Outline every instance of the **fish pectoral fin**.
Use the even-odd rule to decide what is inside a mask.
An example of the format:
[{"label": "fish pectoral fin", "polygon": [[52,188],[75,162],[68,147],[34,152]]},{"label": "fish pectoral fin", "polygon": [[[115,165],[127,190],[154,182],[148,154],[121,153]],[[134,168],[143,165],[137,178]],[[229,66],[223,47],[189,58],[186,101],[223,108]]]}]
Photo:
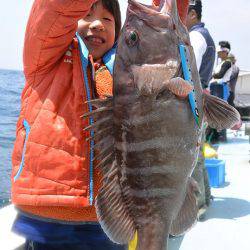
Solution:
[{"label": "fish pectoral fin", "polygon": [[193,86],[187,81],[182,78],[178,77],[174,78],[172,78],[167,84],[166,86],[168,89],[170,91],[175,95],[178,97],[182,98],[186,98],[189,94],[189,93],[193,91]]},{"label": "fish pectoral fin", "polygon": [[191,177],[190,177],[187,184],[187,189],[185,198],[184,202],[175,219],[173,220],[170,232],[170,235],[177,236],[183,235],[195,225],[197,221],[198,213],[199,210],[197,200],[196,194],[199,193],[199,190],[197,182]]},{"label": "fish pectoral fin", "polygon": [[97,197],[95,204],[98,220],[102,228],[109,238],[114,242],[120,244],[128,244],[133,238],[136,232],[133,220],[130,215],[126,204],[124,200],[124,195],[122,191],[118,175],[119,170],[116,161],[114,161],[111,167],[106,173],[103,178],[103,182],[102,187]]},{"label": "fish pectoral fin", "polygon": [[218,130],[227,129],[229,129],[236,125],[240,123],[241,119],[239,112],[233,107],[223,100],[215,96],[213,96],[204,92],[203,95],[203,110],[209,126]]},{"label": "fish pectoral fin", "polygon": [[170,61],[172,62],[167,66],[164,64],[149,65],[147,64],[139,66],[135,65],[131,66],[132,73],[133,75],[134,81],[137,85],[138,90],[142,93],[146,95],[150,95],[156,93],[157,95],[161,89],[165,87],[168,82],[175,76],[177,71],[178,71],[179,67],[178,63]]}]

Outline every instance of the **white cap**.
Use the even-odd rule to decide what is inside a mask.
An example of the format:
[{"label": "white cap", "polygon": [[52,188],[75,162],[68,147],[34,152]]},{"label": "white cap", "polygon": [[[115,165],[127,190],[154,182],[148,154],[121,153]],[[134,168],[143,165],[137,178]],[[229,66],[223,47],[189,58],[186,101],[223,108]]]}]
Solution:
[{"label": "white cap", "polygon": [[216,49],[217,53],[219,52],[223,52],[224,51],[228,53],[231,51],[227,48],[225,47],[218,46]]}]

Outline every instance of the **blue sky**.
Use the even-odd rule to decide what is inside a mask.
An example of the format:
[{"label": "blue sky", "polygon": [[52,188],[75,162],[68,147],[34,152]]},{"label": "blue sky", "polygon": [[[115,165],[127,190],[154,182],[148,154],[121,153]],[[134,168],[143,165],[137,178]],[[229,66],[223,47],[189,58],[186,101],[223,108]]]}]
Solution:
[{"label": "blue sky", "polygon": [[[244,0],[232,0],[203,0],[203,18],[213,37],[216,43],[220,40],[229,40],[232,45],[232,51],[236,56],[238,60],[238,65],[242,68],[240,69],[250,70],[250,31],[249,27],[250,23],[250,0]],[[0,68],[11,69],[22,69],[22,52],[25,27],[29,13],[33,0],[9,0],[7,1],[2,1],[0,11],[0,32],[1,36],[0,45]],[[122,13],[124,19],[126,10],[126,0],[120,0]],[[152,1],[150,0],[140,0],[140,2],[149,3]]]}]

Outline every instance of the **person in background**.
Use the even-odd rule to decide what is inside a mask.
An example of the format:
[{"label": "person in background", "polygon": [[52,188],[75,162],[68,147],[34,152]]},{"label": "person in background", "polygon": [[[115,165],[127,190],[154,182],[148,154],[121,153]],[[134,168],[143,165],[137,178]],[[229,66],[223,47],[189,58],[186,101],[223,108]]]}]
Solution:
[{"label": "person in background", "polygon": [[215,44],[207,28],[205,28],[205,23],[201,21],[202,17],[202,2],[199,0],[191,0],[189,6],[187,20],[187,27],[190,33],[190,38],[192,47],[193,47],[197,65],[199,72],[201,82],[203,89],[206,89],[212,77],[212,74],[215,61]]},{"label": "person in background", "polygon": [[[229,83],[232,72],[232,62],[228,58],[229,52],[230,54],[231,47],[230,43],[227,41],[221,41],[219,42],[219,46],[217,49],[217,53],[219,62],[216,68],[215,69],[212,80],[210,82],[210,90],[211,94],[223,99],[227,102],[229,95]],[[226,142],[227,140],[226,130],[219,131],[210,128],[207,137],[210,138],[212,143],[216,143],[220,141],[222,142]]]},{"label": "person in background", "polygon": [[227,41],[220,41],[219,43],[219,47],[217,48],[217,52],[218,58],[220,61],[220,62],[217,66],[213,75],[213,79],[211,81],[211,85],[213,82],[220,83],[228,83],[230,79],[232,71],[232,63],[230,59],[228,58],[229,52],[230,54],[231,47],[230,43]]},{"label": "person in background", "polygon": [[26,84],[22,94],[22,103],[20,116],[17,125],[16,139],[12,159],[12,201],[18,211],[18,215],[12,230],[26,238],[25,250],[123,250],[125,246],[114,244],[107,237],[98,223],[94,205],[96,196],[100,187],[102,177],[97,168],[94,158],[93,139],[85,140],[90,137],[90,132],[83,130],[91,124],[91,119],[83,119],[82,115],[92,110],[91,99],[102,98],[113,93],[112,65],[115,54],[115,45],[118,38],[121,26],[121,16],[118,0],[35,0],[30,15],[26,31],[24,50],[24,72],[26,80]]},{"label": "person in background", "polygon": [[[190,33],[190,38],[192,47],[193,47],[196,60],[197,68],[198,69],[202,86],[203,89],[207,89],[212,76],[213,69],[215,61],[215,44],[208,30],[205,28],[205,24],[201,21],[202,17],[202,2],[199,0],[192,0],[189,2],[189,6],[187,18],[187,27]],[[211,191],[209,183],[207,170],[205,166],[205,161],[202,149],[204,145],[201,146],[201,147],[198,161],[193,173],[192,176],[197,182],[199,186],[200,192],[198,196],[199,214],[199,219],[203,219],[205,215],[206,210],[210,203],[211,195]],[[205,138],[205,130],[204,132],[204,140]]]},{"label": "person in background", "polygon": [[236,85],[238,78],[240,70],[238,66],[236,64],[236,60],[235,56],[231,53],[228,55],[228,59],[231,61],[232,65],[232,71],[229,82],[229,93],[230,93],[228,98],[228,102],[231,106],[235,107],[234,103],[235,95],[235,91]]}]

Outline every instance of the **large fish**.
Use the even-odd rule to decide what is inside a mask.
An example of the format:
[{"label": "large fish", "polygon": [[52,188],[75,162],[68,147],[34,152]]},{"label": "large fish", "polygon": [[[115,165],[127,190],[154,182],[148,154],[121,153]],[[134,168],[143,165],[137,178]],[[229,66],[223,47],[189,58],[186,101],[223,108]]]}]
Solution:
[{"label": "large fish", "polygon": [[91,103],[98,109],[84,116],[90,116],[95,120],[94,124],[87,128],[95,132],[94,136],[96,153],[96,159],[100,160],[98,166],[101,170],[103,175],[102,187],[96,201],[96,209],[99,221],[104,231],[112,241],[121,244],[127,244],[137,235],[137,250],[162,250],[167,248],[167,239],[169,234],[178,235],[183,233],[195,223],[198,211],[195,194],[197,190],[195,182],[190,178],[197,159],[205,122],[217,129],[229,128],[236,124],[240,118],[236,110],[220,99],[203,93],[187,29],[179,19],[175,0],[162,0],[159,8],[143,5],[133,0],[129,1],[126,21],[119,40],[114,70],[114,91],[113,96],[104,100],[95,100]]}]

